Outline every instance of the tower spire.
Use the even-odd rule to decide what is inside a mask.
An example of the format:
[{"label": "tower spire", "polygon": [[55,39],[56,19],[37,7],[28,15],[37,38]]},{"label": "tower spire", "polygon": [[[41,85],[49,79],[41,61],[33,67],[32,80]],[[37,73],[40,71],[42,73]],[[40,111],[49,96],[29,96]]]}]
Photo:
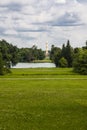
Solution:
[{"label": "tower spire", "polygon": [[46,58],[48,55],[48,43],[46,41]]}]

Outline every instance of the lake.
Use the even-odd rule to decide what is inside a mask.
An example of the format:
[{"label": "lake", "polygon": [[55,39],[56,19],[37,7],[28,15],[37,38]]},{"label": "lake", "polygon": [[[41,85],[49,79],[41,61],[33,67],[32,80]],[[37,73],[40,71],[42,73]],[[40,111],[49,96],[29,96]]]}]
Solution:
[{"label": "lake", "polygon": [[20,63],[16,64],[16,66],[11,67],[13,68],[55,68],[55,64],[53,63]]}]

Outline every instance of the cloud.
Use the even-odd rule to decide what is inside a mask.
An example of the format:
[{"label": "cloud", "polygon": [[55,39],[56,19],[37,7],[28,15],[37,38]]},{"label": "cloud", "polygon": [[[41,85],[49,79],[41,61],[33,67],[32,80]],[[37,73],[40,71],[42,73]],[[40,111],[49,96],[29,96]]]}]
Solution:
[{"label": "cloud", "polygon": [[[66,42],[66,40],[70,38],[70,40],[74,42],[73,39],[78,42],[79,40],[81,41],[80,45],[82,45],[82,40],[86,39],[87,29],[86,31],[87,25],[87,17],[86,13],[87,11],[87,7],[86,0],[49,0],[51,1],[45,0],[4,0],[0,1],[0,38],[6,38],[6,39],[14,44],[18,43],[17,45],[22,47],[23,46],[31,45],[37,42],[40,47],[44,48],[43,42],[44,44],[47,40],[50,44],[56,43],[54,44],[62,45],[60,44]],[[81,35],[81,37],[78,36]],[[25,42],[26,44],[26,45],[24,44]]]},{"label": "cloud", "polygon": [[66,12],[63,16],[60,17],[55,20],[48,22],[49,25],[54,26],[78,26],[83,25],[83,24],[77,14],[72,13],[70,12],[71,13]]},{"label": "cloud", "polygon": [[66,0],[55,0],[56,3],[61,4],[65,4],[66,2]]},{"label": "cloud", "polygon": [[18,11],[16,12],[21,11],[22,7],[22,5],[18,3],[12,2],[13,3],[9,3],[0,5],[0,7],[8,9],[6,10],[8,11]]},{"label": "cloud", "polygon": [[48,30],[45,29],[17,29],[18,32],[44,32]]},{"label": "cloud", "polygon": [[14,30],[7,30],[3,32],[5,33],[3,34],[8,35],[17,35],[18,33]]},{"label": "cloud", "polygon": [[87,3],[87,0],[77,0],[78,2],[83,3]]},{"label": "cloud", "polygon": [[7,7],[9,11],[17,11],[18,12],[22,10],[22,5],[18,3],[9,3],[11,4],[7,4],[6,7]]}]

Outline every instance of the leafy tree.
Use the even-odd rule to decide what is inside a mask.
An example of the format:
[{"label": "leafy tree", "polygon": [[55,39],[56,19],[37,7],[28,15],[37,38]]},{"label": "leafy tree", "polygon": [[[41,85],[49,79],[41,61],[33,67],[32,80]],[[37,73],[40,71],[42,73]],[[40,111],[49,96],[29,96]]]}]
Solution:
[{"label": "leafy tree", "polygon": [[81,49],[79,51],[75,56],[73,64],[74,71],[78,73],[87,75],[87,50]]},{"label": "leafy tree", "polygon": [[0,75],[3,75],[4,73],[4,68],[3,65],[4,67],[2,56],[1,52],[0,55]]},{"label": "leafy tree", "polygon": [[70,44],[70,41],[68,39],[66,47],[65,44],[63,44],[61,54],[61,59],[63,57],[67,60],[68,64],[68,67],[72,67],[73,59],[74,51]]},{"label": "leafy tree", "polygon": [[68,39],[66,47],[66,52],[64,57],[67,61],[68,63],[68,67],[72,67],[73,57],[73,53],[74,55],[73,50],[73,49],[70,44],[70,41]]},{"label": "leafy tree", "polygon": [[50,54],[50,58],[56,65],[57,68],[59,65],[59,60],[63,57],[67,60],[68,66],[68,67],[72,67],[73,57],[74,52],[73,49],[70,44],[70,42],[68,39],[66,47],[64,43],[61,50],[60,48],[53,46],[55,45],[52,45]]},{"label": "leafy tree", "polygon": [[52,59],[52,63],[53,61],[57,68],[59,65],[59,61],[61,57],[61,49],[57,47],[56,48],[53,44],[51,47],[50,56],[51,61]]},{"label": "leafy tree", "polygon": [[74,54],[79,53],[79,48],[77,47],[75,48],[74,49]]},{"label": "leafy tree", "polygon": [[43,51],[40,49],[36,50],[38,51],[38,60],[43,60],[45,58],[45,54],[44,51]]},{"label": "leafy tree", "polygon": [[2,58],[4,61],[6,67],[7,64],[7,68],[9,66],[10,67],[11,62],[13,66],[14,65],[18,62],[18,53],[17,55],[18,51],[18,48],[17,47],[12,45],[13,44],[10,44],[6,41],[5,40],[1,40],[0,43],[0,51],[2,54]]},{"label": "leafy tree", "polygon": [[54,60],[54,58],[55,48],[53,44],[51,47],[50,56],[50,58],[53,62]]},{"label": "leafy tree", "polygon": [[56,47],[53,45],[52,45],[50,54],[50,58],[55,64],[57,68],[59,65],[59,61],[61,57],[61,49],[57,47]]},{"label": "leafy tree", "polygon": [[66,56],[66,47],[64,43],[62,46],[61,54],[61,58]]},{"label": "leafy tree", "polygon": [[32,62],[34,60],[43,60],[45,58],[45,54],[44,51],[40,50],[42,49],[38,49],[36,48],[38,47],[34,46],[31,48],[23,48],[19,49],[18,55],[19,57],[19,62]]},{"label": "leafy tree", "polygon": [[68,67],[68,63],[66,59],[63,57],[59,60],[59,67],[66,68],[64,67]]}]

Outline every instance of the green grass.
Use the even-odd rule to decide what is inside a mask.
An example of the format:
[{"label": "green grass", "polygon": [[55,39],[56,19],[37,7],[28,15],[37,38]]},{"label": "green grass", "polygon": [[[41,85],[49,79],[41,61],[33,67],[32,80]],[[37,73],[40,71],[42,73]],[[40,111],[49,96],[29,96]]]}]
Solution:
[{"label": "green grass", "polygon": [[65,69],[52,68],[48,69],[12,69],[12,74],[10,74],[6,76],[1,76],[0,79],[0,130],[87,130],[87,76],[80,75],[73,73],[72,69]]},{"label": "green grass", "polygon": [[49,59],[46,59],[42,60],[34,60],[33,63],[51,63],[53,62]]}]

